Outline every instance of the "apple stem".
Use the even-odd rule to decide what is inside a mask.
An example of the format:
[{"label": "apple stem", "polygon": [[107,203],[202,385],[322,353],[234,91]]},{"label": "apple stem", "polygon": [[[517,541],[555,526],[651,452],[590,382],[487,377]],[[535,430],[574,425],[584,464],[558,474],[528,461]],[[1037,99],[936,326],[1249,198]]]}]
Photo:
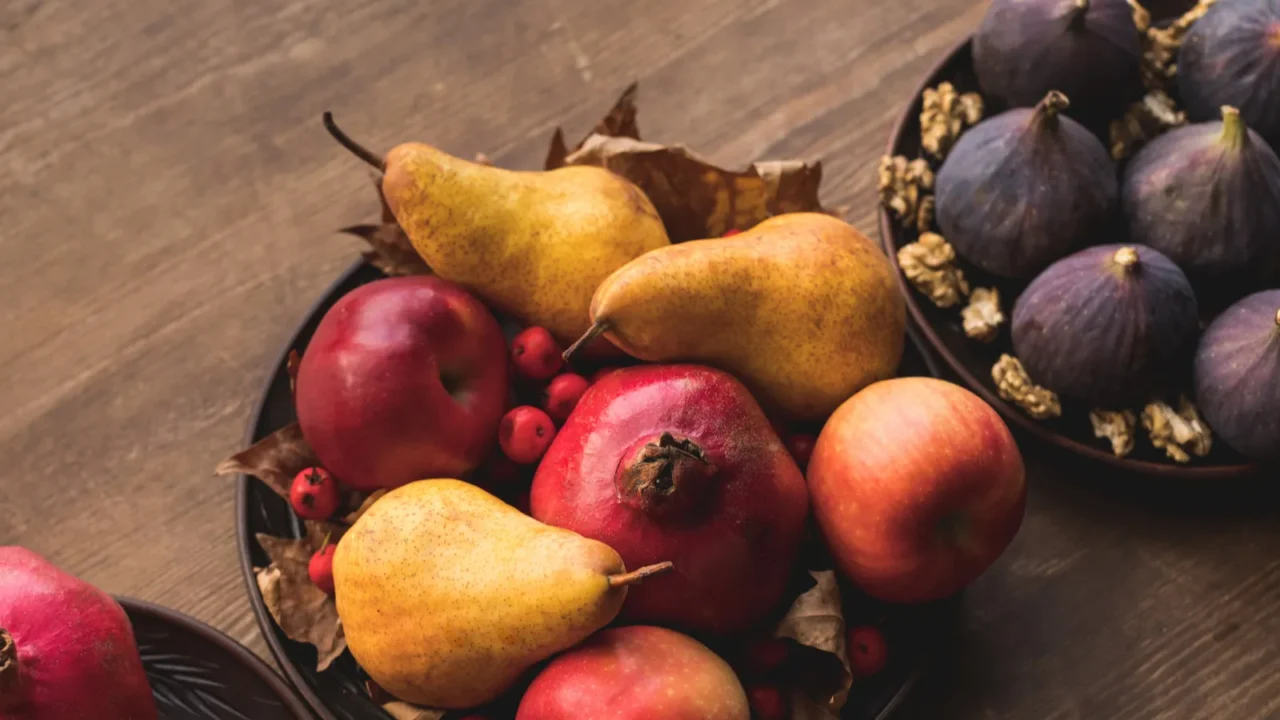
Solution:
[{"label": "apple stem", "polygon": [[673,568],[673,562],[666,561],[646,566],[630,572],[608,576],[608,585],[612,588],[627,586],[638,583],[649,577],[667,572]]},{"label": "apple stem", "polygon": [[381,172],[386,173],[385,160],[354,140],[338,127],[331,112],[325,111],[323,115],[323,123],[325,128],[338,143],[357,157]]},{"label": "apple stem", "polygon": [[588,330],[564,352],[562,357],[566,363],[570,362],[573,356],[577,353],[585,346],[610,329],[612,324],[605,320],[596,320]]},{"label": "apple stem", "polygon": [[20,672],[18,655],[16,643],[10,633],[0,626],[0,711],[11,709],[20,700],[17,696],[20,678]]}]

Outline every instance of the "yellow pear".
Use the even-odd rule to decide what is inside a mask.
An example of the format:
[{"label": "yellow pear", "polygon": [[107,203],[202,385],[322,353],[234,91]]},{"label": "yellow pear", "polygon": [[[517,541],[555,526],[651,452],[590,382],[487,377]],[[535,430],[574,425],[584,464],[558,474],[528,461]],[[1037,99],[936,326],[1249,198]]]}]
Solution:
[{"label": "yellow pear", "polygon": [[377,684],[400,699],[435,708],[468,708],[491,701],[511,685],[528,667],[585,639],[617,616],[629,584],[671,567],[669,562],[627,573],[619,555],[607,545],[537,521],[471,484],[449,478],[416,481],[393,490],[374,503],[339,540],[333,566],[337,607],[349,648],[357,661]]},{"label": "yellow pear", "polygon": [[435,273],[470,290],[493,307],[526,325],[543,326],[565,345],[587,330],[589,302],[598,284],[613,271],[649,250],[670,245],[663,223],[646,195],[631,182],[603,168],[578,166],[538,172],[517,172],[462,160],[424,143],[406,143],[396,146],[382,159],[345,136],[326,112],[325,126],[345,147],[383,172],[382,190],[388,206],[418,252]]},{"label": "yellow pear", "polygon": [[905,338],[905,309],[889,262],[873,242],[843,221],[822,213],[798,213],[779,215],[733,237],[688,242],[653,250],[612,273],[598,288],[591,303],[592,327],[565,356],[601,333],[632,356],[650,362],[694,361],[732,372],[749,387],[766,408],[794,420],[824,420],[846,399],[868,384],[893,376],[901,357]]}]

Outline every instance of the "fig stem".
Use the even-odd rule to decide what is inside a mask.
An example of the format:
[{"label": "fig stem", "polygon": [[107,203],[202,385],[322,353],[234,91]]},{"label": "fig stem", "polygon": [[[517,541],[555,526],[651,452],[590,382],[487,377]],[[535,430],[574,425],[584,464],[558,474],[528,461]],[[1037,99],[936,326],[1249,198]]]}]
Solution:
[{"label": "fig stem", "polygon": [[588,330],[563,353],[562,357],[566,363],[570,362],[573,356],[577,353],[584,347],[605,332],[611,329],[611,323],[606,320],[596,320]]},{"label": "fig stem", "polygon": [[673,563],[669,561],[644,566],[634,571],[608,576],[608,584],[610,588],[623,587],[638,583],[649,577],[667,572],[673,568]]},{"label": "fig stem", "polygon": [[10,633],[0,626],[0,711],[7,710],[11,708],[19,698],[16,698],[20,675],[19,663],[16,643]]},{"label": "fig stem", "polygon": [[1056,119],[1057,115],[1070,107],[1070,102],[1067,96],[1061,92],[1056,90],[1051,90],[1037,105],[1034,114],[1034,118],[1042,122],[1051,119]]},{"label": "fig stem", "polygon": [[386,173],[386,164],[384,159],[354,140],[338,127],[331,112],[325,111],[323,115],[323,123],[325,128],[337,142],[354,155],[383,173]]},{"label": "fig stem", "polygon": [[1247,142],[1247,128],[1242,120],[1238,108],[1224,105],[1221,109],[1223,121],[1223,128],[1221,138],[1223,145],[1232,149],[1240,149]]},{"label": "fig stem", "polygon": [[1137,252],[1133,247],[1126,246],[1118,249],[1114,254],[1113,259],[1116,264],[1123,268],[1130,268],[1138,264],[1139,256]]}]

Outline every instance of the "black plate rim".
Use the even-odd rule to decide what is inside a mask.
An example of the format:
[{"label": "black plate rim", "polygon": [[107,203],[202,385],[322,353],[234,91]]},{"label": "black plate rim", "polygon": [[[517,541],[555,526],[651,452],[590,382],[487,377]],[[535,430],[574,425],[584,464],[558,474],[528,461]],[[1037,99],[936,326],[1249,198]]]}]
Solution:
[{"label": "black plate rim", "polygon": [[224,633],[203,622],[172,609],[129,596],[115,595],[114,599],[125,611],[129,617],[146,617],[164,624],[178,627],[235,658],[238,663],[249,670],[263,682],[290,713],[300,720],[310,720],[312,716],[310,709],[299,699],[293,687],[259,657]]},{"label": "black plate rim", "polygon": [[[1262,466],[1248,464],[1187,466],[1117,457],[1104,449],[1089,445],[1055,431],[1031,419],[994,393],[959,360],[933,328],[919,305],[915,290],[905,278],[897,259],[899,228],[883,205],[878,205],[878,226],[882,247],[892,263],[900,292],[905,298],[910,316],[932,352],[925,355],[938,354],[951,372],[959,377],[968,388],[997,410],[1007,420],[1042,441],[1067,451],[1107,465],[1147,475],[1190,481],[1219,481],[1240,479],[1257,474]],[[938,80],[941,73],[969,49],[973,38],[967,36],[930,69],[897,119],[890,133],[886,154],[896,155],[912,119],[917,99]]]},{"label": "black plate rim", "polygon": [[[245,474],[237,474],[235,502],[237,549],[239,553],[242,577],[258,627],[284,677],[302,699],[321,720],[339,720],[318,697],[299,672],[276,634],[276,625],[266,608],[256,582],[250,546],[248,497],[249,483],[257,480]],[[310,305],[282,345],[262,384],[250,415],[242,440],[242,447],[247,447],[257,440],[259,423],[276,374],[287,362],[288,355],[300,337],[307,322],[318,313],[332,295],[355,275],[368,267],[365,260],[356,258]],[[936,644],[919,658],[908,675],[874,720],[888,720],[937,661],[938,648]],[[943,373],[934,355],[921,340],[914,323],[909,322],[906,329],[908,341],[922,358],[931,376],[941,378]]]}]

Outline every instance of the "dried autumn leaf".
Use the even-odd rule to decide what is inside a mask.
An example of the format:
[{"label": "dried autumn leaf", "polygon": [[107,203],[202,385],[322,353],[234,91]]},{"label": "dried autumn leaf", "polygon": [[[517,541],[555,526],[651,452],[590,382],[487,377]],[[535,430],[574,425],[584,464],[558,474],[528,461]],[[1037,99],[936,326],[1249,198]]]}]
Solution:
[{"label": "dried autumn leaf", "polygon": [[423,275],[431,273],[431,269],[418,254],[407,236],[397,223],[392,222],[379,225],[358,225],[345,228],[339,231],[358,237],[366,242],[371,248],[364,253],[365,260],[390,276]]},{"label": "dried autumn leaf", "polygon": [[257,477],[281,497],[288,498],[290,485],[295,475],[307,467],[317,465],[319,461],[303,437],[299,425],[295,422],[280,429],[218,464],[214,471],[215,475],[245,474]]},{"label": "dried autumn leaf", "polygon": [[317,671],[323,671],[346,649],[346,643],[334,600],[312,584],[308,574],[308,563],[314,551],[311,538],[285,539],[259,533],[255,538],[271,560],[268,568],[255,568],[256,579],[267,610],[287,637],[298,642],[309,643],[317,649]]},{"label": "dried autumn leaf", "polygon": [[759,162],[740,172],[720,169],[681,146],[666,146],[625,137],[598,135],[590,136],[582,147],[565,158],[568,165],[592,165],[606,168],[628,179],[640,188],[653,203],[663,221],[672,242],[722,236],[729,229],[745,230],[772,216],[784,213],[808,211],[824,212],[817,198],[822,171],[821,164],[796,161]]},{"label": "dried autumn leaf", "polygon": [[852,683],[852,674],[846,647],[846,630],[839,588],[834,571],[809,571],[816,585],[796,598],[775,630],[775,636],[792,639],[802,645],[819,651],[830,660],[831,672],[809,673],[805,677],[811,684],[796,690],[804,701],[793,704],[793,720],[823,720],[837,716],[847,700]]},{"label": "dried autumn leaf", "polygon": [[396,720],[441,720],[445,717],[446,711],[428,709],[397,700],[382,704],[383,710]]},{"label": "dried autumn leaf", "polygon": [[565,166],[568,155],[582,148],[589,138],[594,135],[602,135],[612,137],[628,137],[639,140],[640,136],[636,119],[637,114],[636,99],[638,92],[638,83],[632,83],[623,92],[608,113],[571,151],[566,145],[562,128],[555,129],[544,165],[545,170],[552,170]]}]

